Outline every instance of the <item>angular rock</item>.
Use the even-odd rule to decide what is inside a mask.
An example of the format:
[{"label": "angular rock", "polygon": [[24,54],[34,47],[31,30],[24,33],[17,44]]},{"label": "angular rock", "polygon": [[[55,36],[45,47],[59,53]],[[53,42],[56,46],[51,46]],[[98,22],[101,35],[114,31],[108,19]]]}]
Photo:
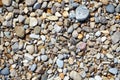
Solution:
[{"label": "angular rock", "polygon": [[76,19],[79,21],[83,21],[87,19],[89,15],[89,11],[86,6],[82,5],[80,5],[80,6],[76,8]]}]

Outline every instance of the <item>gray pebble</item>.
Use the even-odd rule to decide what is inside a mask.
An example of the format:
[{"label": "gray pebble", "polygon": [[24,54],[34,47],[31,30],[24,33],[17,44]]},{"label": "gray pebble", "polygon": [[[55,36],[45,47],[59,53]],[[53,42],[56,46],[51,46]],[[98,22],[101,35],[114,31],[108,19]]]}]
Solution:
[{"label": "gray pebble", "polygon": [[33,7],[33,9],[39,9],[41,5],[40,3],[35,3]]},{"label": "gray pebble", "polygon": [[114,5],[110,4],[106,6],[106,11],[109,13],[114,13],[115,9]]},{"label": "gray pebble", "polygon": [[70,26],[67,31],[67,33],[72,33],[74,29],[73,26]]},{"label": "gray pebble", "polygon": [[18,42],[17,42],[12,45],[12,49],[15,53],[16,52],[19,50],[19,46]]},{"label": "gray pebble", "polygon": [[10,38],[10,32],[4,32],[5,36],[8,38]]},{"label": "gray pebble", "polygon": [[89,11],[86,6],[82,5],[80,5],[80,6],[76,8],[76,19],[79,21],[83,21],[87,19],[89,15]]},{"label": "gray pebble", "polygon": [[95,17],[95,23],[99,23],[100,21],[99,22],[99,17]]},{"label": "gray pebble", "polygon": [[118,5],[115,9],[116,12],[120,13],[120,4],[118,4]]},{"label": "gray pebble", "polygon": [[37,0],[25,0],[25,4],[29,6],[30,6],[34,5]]},{"label": "gray pebble", "polygon": [[69,17],[70,19],[74,19],[76,15],[75,13],[76,12],[72,10],[71,12],[70,10]]},{"label": "gray pebble", "polygon": [[120,39],[120,32],[115,32],[111,37],[113,43],[117,43]]},{"label": "gray pebble", "polygon": [[42,75],[41,80],[47,80],[48,78],[47,77],[48,75],[46,73]]},{"label": "gray pebble", "polygon": [[41,55],[41,60],[43,61],[47,61],[48,57],[47,55]]},{"label": "gray pebble", "polygon": [[116,68],[111,68],[110,67],[109,72],[115,75],[116,73],[117,75],[118,69]]},{"label": "gray pebble", "polygon": [[78,37],[78,33],[77,30],[74,30],[72,34],[72,37],[77,38]]},{"label": "gray pebble", "polygon": [[120,52],[120,47],[117,47],[116,52]]},{"label": "gray pebble", "polygon": [[59,68],[62,68],[64,64],[63,60],[57,59],[56,63]]},{"label": "gray pebble", "polygon": [[99,32],[98,30],[95,34],[95,36],[99,37],[101,34],[100,30]]},{"label": "gray pebble", "polygon": [[30,69],[31,71],[35,71],[37,67],[36,63],[35,65],[34,63],[33,65],[31,65]]},{"label": "gray pebble", "polygon": [[25,16],[19,15],[18,18],[19,22],[23,22],[25,20]]},{"label": "gray pebble", "polygon": [[63,59],[64,57],[62,54],[58,54],[58,59]]},{"label": "gray pebble", "polygon": [[9,75],[10,73],[10,72],[8,67],[6,67],[0,71],[0,74],[3,75]]},{"label": "gray pebble", "polygon": [[43,9],[47,7],[47,2],[43,2],[43,5],[42,3],[41,9]]},{"label": "gray pebble", "polygon": [[61,28],[61,27],[56,24],[55,26],[54,24],[54,31],[56,32],[60,32]]}]

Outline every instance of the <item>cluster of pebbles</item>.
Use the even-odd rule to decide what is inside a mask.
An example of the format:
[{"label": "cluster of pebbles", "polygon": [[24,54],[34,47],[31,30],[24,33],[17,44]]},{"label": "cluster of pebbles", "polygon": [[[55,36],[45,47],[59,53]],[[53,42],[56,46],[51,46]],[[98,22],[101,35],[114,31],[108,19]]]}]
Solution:
[{"label": "cluster of pebbles", "polygon": [[120,0],[2,0],[3,5],[0,9],[0,80],[120,80]]}]

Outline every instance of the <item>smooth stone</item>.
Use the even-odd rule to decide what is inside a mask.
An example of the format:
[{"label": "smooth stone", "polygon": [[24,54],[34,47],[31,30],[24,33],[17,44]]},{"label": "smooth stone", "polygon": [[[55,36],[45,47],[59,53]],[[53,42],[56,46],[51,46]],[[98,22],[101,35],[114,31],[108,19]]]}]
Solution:
[{"label": "smooth stone", "polygon": [[60,54],[58,54],[58,59],[62,60],[64,57],[64,55]]},{"label": "smooth stone", "polygon": [[107,58],[109,58],[113,59],[114,57],[112,54],[108,53],[106,54]]},{"label": "smooth stone", "polygon": [[72,33],[72,37],[77,38],[78,37],[78,33],[77,30],[74,30]]},{"label": "smooth stone", "polygon": [[33,9],[40,9],[41,4],[39,3],[35,3],[33,7]]},{"label": "smooth stone", "polygon": [[100,22],[99,17],[95,17],[95,23],[99,23]]},{"label": "smooth stone", "polygon": [[101,38],[102,43],[103,42],[107,39],[104,35],[102,38]]},{"label": "smooth stone", "polygon": [[63,80],[69,80],[69,76],[65,76]]},{"label": "smooth stone", "polygon": [[44,41],[46,40],[46,37],[43,35],[40,36],[43,42]]},{"label": "smooth stone", "polygon": [[76,19],[79,21],[83,21],[87,19],[89,15],[89,11],[86,6],[82,5],[78,6],[80,7],[77,7],[75,11],[76,11]]},{"label": "smooth stone", "polygon": [[36,63],[35,65],[34,63],[33,65],[31,65],[30,69],[31,71],[35,71],[37,67]]},{"label": "smooth stone", "polygon": [[55,16],[59,17],[63,16],[58,12],[57,13],[56,11]]},{"label": "smooth stone", "polygon": [[25,32],[24,27],[20,27],[22,26],[18,27],[20,26],[14,28],[17,36],[21,38],[23,38],[25,34]]},{"label": "smooth stone", "polygon": [[102,78],[98,75],[96,75],[95,78],[95,80],[102,80]]},{"label": "smooth stone", "polygon": [[115,32],[111,37],[112,41],[114,44],[120,41],[120,32]]},{"label": "smooth stone", "polygon": [[34,5],[37,0],[25,0],[25,4],[29,6],[30,6]]},{"label": "smooth stone", "polygon": [[26,49],[30,54],[34,53],[34,49],[35,50],[33,45],[28,45],[27,44]]},{"label": "smooth stone", "polygon": [[52,21],[54,21],[58,20],[58,17],[56,16],[50,16],[46,18],[50,20]]},{"label": "smooth stone", "polygon": [[117,46],[116,52],[120,52],[120,45],[118,48]]},{"label": "smooth stone", "polygon": [[46,55],[41,55],[41,60],[43,61],[47,61],[48,60],[48,56]]},{"label": "smooth stone", "polygon": [[107,5],[109,1],[107,0],[100,0],[103,4]]},{"label": "smooth stone", "polygon": [[56,63],[59,68],[62,68],[64,64],[63,60],[57,59]]},{"label": "smooth stone", "polygon": [[81,42],[77,44],[76,47],[77,49],[84,50],[85,49],[87,44],[83,42]]},{"label": "smooth stone", "polygon": [[34,34],[30,34],[29,37],[32,38],[37,39],[41,36]]},{"label": "smooth stone", "polygon": [[8,67],[3,68],[5,69],[0,70],[0,74],[3,75],[9,75],[10,73],[10,71]]},{"label": "smooth stone", "polygon": [[9,14],[4,18],[8,21],[13,17],[13,13],[9,12],[11,13],[7,13]]},{"label": "smooth stone", "polygon": [[118,73],[118,69],[116,68],[110,68],[109,71],[110,73],[114,74],[114,75]]},{"label": "smooth stone", "polygon": [[19,22],[23,22],[25,20],[25,16],[19,15],[18,18]]},{"label": "smooth stone", "polygon": [[119,3],[115,9],[116,12],[120,13],[120,5]]},{"label": "smooth stone", "polygon": [[27,53],[25,53],[24,56],[26,60],[33,60],[34,58],[31,54]]},{"label": "smooth stone", "polygon": [[30,21],[29,24],[31,27],[36,26],[38,22],[36,18],[34,17],[30,17]]},{"label": "smooth stone", "polygon": [[107,23],[107,19],[104,17],[100,17],[99,20],[101,24],[106,24]]},{"label": "smooth stone", "polygon": [[72,33],[74,29],[73,26],[70,26],[67,31],[67,33]]},{"label": "smooth stone", "polygon": [[114,13],[115,11],[115,6],[111,4],[110,4],[106,6],[106,11],[109,13]]},{"label": "smooth stone", "polygon": [[54,26],[54,31],[58,33],[59,32],[60,32],[62,28],[56,24]]},{"label": "smooth stone", "polygon": [[82,79],[79,73],[75,71],[71,71],[70,73],[70,77],[74,80],[82,80]]},{"label": "smooth stone", "polygon": [[19,49],[19,45],[17,41],[16,43],[15,43],[10,47],[12,47],[12,51],[17,52]]},{"label": "smooth stone", "polygon": [[10,6],[12,4],[12,0],[2,0],[3,5],[8,6]]},{"label": "smooth stone", "polygon": [[38,26],[37,25],[34,29],[34,33],[37,34],[41,33],[40,32],[40,27]]},{"label": "smooth stone", "polygon": [[100,30],[99,32],[98,30],[95,34],[95,36],[99,37],[101,34]]},{"label": "smooth stone", "polygon": [[48,78],[48,76],[47,78],[48,74],[44,73],[41,78],[41,80],[47,80]]},{"label": "smooth stone", "polygon": [[75,11],[71,10],[73,11],[70,11],[69,16],[70,19],[74,19],[76,16]]},{"label": "smooth stone", "polygon": [[43,2],[41,8],[41,9],[45,9],[47,6],[47,2]]},{"label": "smooth stone", "polygon": [[8,38],[10,38],[11,37],[10,32],[4,32],[5,36]]}]

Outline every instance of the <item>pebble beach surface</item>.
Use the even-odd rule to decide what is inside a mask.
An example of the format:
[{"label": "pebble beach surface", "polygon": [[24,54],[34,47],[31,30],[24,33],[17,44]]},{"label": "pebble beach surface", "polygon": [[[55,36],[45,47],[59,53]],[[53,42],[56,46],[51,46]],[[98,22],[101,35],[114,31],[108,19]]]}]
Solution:
[{"label": "pebble beach surface", "polygon": [[0,80],[120,80],[120,0],[0,0]]}]

